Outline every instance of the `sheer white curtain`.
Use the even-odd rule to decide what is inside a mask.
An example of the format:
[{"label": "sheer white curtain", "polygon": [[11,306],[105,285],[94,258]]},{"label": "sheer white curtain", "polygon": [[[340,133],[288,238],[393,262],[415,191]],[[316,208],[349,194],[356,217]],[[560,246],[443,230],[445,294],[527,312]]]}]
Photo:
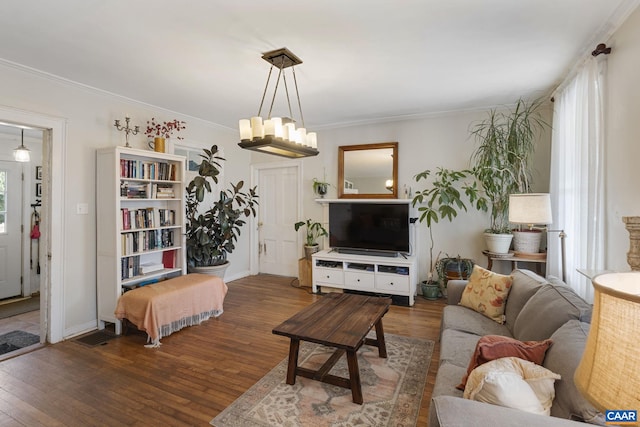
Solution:
[{"label": "sheer white curtain", "polygon": [[[590,57],[576,75],[557,91],[555,95],[552,142],[550,188],[553,217],[552,229],[564,229],[566,233],[566,276],[568,285],[589,302],[593,301],[593,289],[590,280],[576,271],[577,268],[600,270],[604,268],[604,185],[603,170],[604,158],[603,87],[606,61]],[[550,274],[560,276],[560,244],[558,233],[550,232],[548,238],[548,270]]]}]

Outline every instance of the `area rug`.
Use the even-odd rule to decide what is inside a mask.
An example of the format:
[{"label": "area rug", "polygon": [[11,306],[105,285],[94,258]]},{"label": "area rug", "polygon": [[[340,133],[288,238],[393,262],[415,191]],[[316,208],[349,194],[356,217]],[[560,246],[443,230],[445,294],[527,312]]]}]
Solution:
[{"label": "area rug", "polygon": [[0,335],[0,355],[8,353],[40,342],[39,336],[27,332],[21,331],[14,331]]},{"label": "area rug", "polygon": [[[434,345],[433,341],[389,334],[385,334],[388,358],[379,358],[377,348],[365,345],[358,352],[358,357],[364,402],[361,406],[352,402],[351,390],[297,376],[295,386],[287,385],[285,381],[288,360],[285,359],[209,423],[216,427],[311,426],[415,426],[420,408],[425,383]],[[333,353],[334,349],[311,343],[301,342],[299,357],[302,366],[317,370]],[[348,377],[348,370],[345,356],[329,371],[335,375]]]}]

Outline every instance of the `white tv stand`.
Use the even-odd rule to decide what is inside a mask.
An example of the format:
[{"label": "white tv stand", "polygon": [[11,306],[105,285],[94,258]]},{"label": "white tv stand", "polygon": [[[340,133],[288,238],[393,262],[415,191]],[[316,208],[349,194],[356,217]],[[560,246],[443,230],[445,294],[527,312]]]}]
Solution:
[{"label": "white tv stand", "polygon": [[408,297],[408,306],[413,306],[415,301],[417,277],[417,265],[415,256],[402,256],[394,257],[348,254],[327,250],[323,250],[312,255],[313,284],[312,288],[314,293],[318,293],[322,286],[352,290]]}]

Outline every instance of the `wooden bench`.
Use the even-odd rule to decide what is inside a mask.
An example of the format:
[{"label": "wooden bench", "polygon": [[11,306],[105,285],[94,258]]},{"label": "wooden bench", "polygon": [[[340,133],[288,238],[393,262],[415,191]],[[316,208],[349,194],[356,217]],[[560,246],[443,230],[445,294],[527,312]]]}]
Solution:
[{"label": "wooden bench", "polygon": [[126,319],[133,324],[140,330],[147,333],[149,343],[146,347],[158,347],[162,338],[185,327],[196,325],[212,317],[217,317],[223,313],[223,304],[228,288],[221,278],[202,274],[196,274],[192,273],[134,289],[125,293],[119,298],[115,312],[115,317],[121,320]]}]

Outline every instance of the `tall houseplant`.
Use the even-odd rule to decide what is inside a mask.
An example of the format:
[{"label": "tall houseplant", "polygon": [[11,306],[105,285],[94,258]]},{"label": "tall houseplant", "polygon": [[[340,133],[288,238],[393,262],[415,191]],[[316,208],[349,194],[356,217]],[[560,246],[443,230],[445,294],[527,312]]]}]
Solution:
[{"label": "tall houseplant", "polygon": [[521,99],[516,102],[515,108],[507,111],[490,110],[486,118],[478,122],[472,127],[471,134],[478,144],[471,157],[473,173],[480,183],[486,197],[491,205],[491,223],[485,234],[494,234],[507,235],[506,250],[495,247],[488,248],[493,252],[507,252],[511,239],[508,217],[508,208],[509,194],[530,192],[533,168],[532,159],[535,149],[536,137],[547,125],[541,117],[539,111],[541,105],[540,101],[527,102]]},{"label": "tall houseplant", "polygon": [[429,251],[429,270],[426,284],[438,282],[433,277],[437,261],[433,257],[434,242],[432,230],[433,225],[443,219],[453,220],[458,214],[459,210],[467,211],[467,203],[479,210],[487,211],[487,201],[480,193],[476,181],[469,183],[464,179],[473,177],[472,171],[468,170],[459,171],[442,168],[438,168],[432,177],[431,170],[426,170],[414,176],[417,183],[423,180],[427,181],[432,178],[431,182],[425,189],[417,190],[412,200],[412,207],[418,205],[419,221],[425,223],[429,231],[430,246]]},{"label": "tall houseplant", "polygon": [[[186,223],[187,263],[189,271],[210,273],[217,266],[228,266],[227,254],[233,252],[241,228],[246,222],[245,218],[256,215],[256,206],[258,205],[256,187],[250,188],[247,192],[243,191],[244,182],[240,181],[236,184],[231,184],[229,189],[220,191],[217,200],[209,207],[202,210],[201,205],[205,199],[205,194],[212,192],[212,183],[218,183],[218,176],[220,172],[220,162],[226,160],[218,155],[218,147],[214,145],[209,149],[204,149],[197,176],[193,178],[186,188]],[[216,275],[225,276],[223,272]]]}]

